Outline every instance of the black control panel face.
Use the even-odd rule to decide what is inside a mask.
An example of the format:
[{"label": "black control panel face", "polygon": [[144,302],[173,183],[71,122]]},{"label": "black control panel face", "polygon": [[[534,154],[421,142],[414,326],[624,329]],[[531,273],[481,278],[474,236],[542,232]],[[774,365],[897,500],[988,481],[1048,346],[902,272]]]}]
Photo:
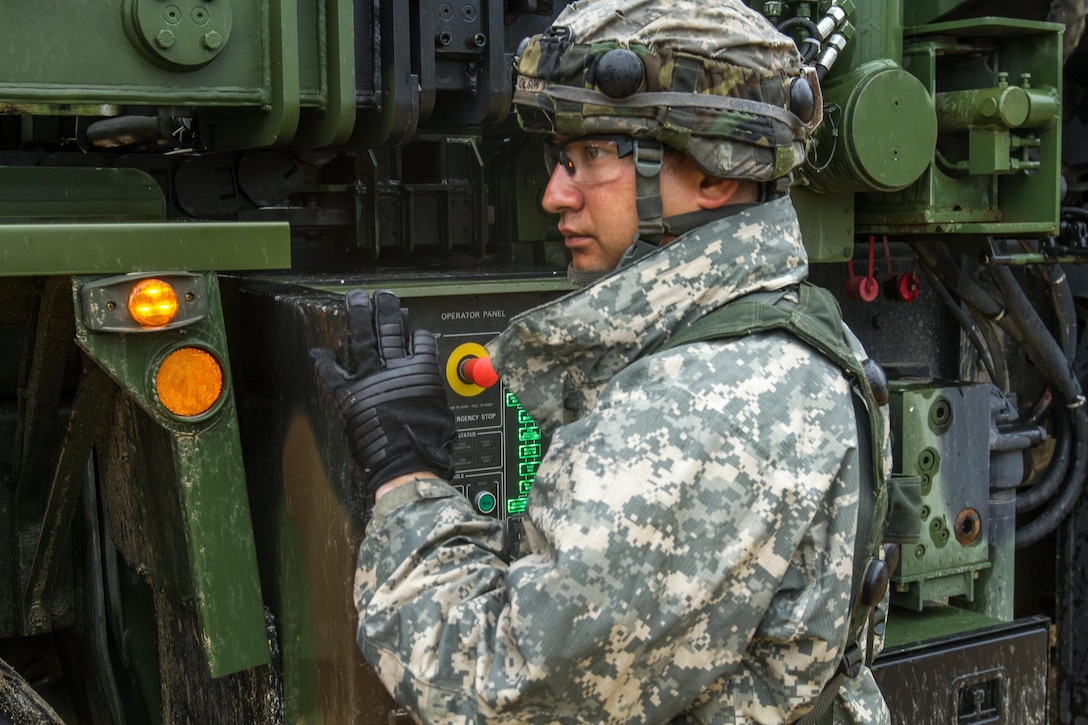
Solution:
[{"label": "black control panel face", "polygon": [[539,428],[500,379],[494,382],[473,366],[489,369],[489,357],[484,345],[504,330],[515,315],[559,296],[560,292],[495,292],[465,293],[460,286],[457,294],[434,296],[400,296],[408,311],[410,327],[428,329],[436,338],[439,360],[446,381],[449,403],[457,421],[458,437],[454,444],[455,476],[451,483],[463,494],[478,512],[502,520],[517,521],[525,510],[528,494],[544,452]]}]

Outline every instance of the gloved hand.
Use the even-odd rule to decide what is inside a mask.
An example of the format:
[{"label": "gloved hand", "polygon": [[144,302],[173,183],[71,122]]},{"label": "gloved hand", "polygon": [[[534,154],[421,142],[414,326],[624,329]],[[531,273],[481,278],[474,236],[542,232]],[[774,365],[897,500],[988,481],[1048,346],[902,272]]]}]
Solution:
[{"label": "gloved hand", "polygon": [[338,363],[333,351],[321,348],[310,351],[323,386],[334,396],[345,422],[345,432],[354,458],[362,470],[361,490],[353,491],[348,508],[360,518],[379,487],[396,476],[426,470],[448,481],[453,475],[451,444],[456,436],[455,421],[447,403],[432,333],[416,329],[409,338],[405,330],[407,313],[392,292],[377,291],[372,302],[364,290],[352,290],[345,298],[347,313],[347,338],[341,347],[352,358]]}]

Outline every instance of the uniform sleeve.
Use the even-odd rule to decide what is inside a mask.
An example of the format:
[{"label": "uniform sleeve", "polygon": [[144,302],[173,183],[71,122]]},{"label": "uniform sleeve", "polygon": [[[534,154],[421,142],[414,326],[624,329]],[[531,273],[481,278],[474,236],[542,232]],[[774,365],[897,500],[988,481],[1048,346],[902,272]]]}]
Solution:
[{"label": "uniform sleeve", "polygon": [[[856,523],[856,497],[832,495],[855,438],[847,387],[837,371],[792,342],[747,339],[742,342],[694,345],[641,361],[611,380],[591,412],[556,431],[530,497],[527,531],[531,553],[510,565],[503,561],[500,525],[473,514],[467,502],[441,481],[419,481],[378,511],[360,550],[356,584],[360,647],[397,699],[427,722],[664,722],[709,696],[724,697],[747,722],[774,722],[815,695],[834,668],[846,621],[852,541],[841,533]],[[773,361],[758,368],[744,364],[747,358]]]}]

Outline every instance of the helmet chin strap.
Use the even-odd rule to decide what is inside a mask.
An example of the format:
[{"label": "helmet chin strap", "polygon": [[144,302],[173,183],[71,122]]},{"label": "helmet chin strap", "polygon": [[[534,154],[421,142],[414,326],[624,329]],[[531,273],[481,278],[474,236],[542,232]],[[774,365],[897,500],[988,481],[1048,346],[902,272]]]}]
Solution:
[{"label": "helmet chin strap", "polygon": [[[660,193],[660,176],[664,155],[664,147],[659,141],[635,139],[633,149],[636,172],[636,207],[639,217],[638,232],[628,253],[633,254],[636,259],[661,245],[665,235],[675,237],[716,219],[730,216],[752,205],[748,204],[733,204],[714,209],[700,209],[663,219],[663,204]],[[758,203],[771,199],[769,185],[762,183]]]},{"label": "helmet chin strap", "polygon": [[634,139],[633,154],[636,173],[636,209],[639,217],[638,234],[636,240],[643,240],[655,246],[659,246],[664,235],[663,208],[660,192],[660,173],[663,165],[664,151],[663,145],[655,140]]}]

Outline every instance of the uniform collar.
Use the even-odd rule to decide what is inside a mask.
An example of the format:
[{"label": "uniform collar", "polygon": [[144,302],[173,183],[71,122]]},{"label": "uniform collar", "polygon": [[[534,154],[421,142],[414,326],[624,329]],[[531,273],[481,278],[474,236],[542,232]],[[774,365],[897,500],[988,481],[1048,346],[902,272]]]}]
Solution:
[{"label": "uniform collar", "polygon": [[734,215],[705,224],[621,268],[590,285],[513,318],[507,330],[488,345],[496,370],[537,422],[547,430],[565,421],[564,400],[575,390],[595,401],[595,394],[615,374],[638,359],[658,349],[680,325],[698,318],[739,296],[761,289],[772,290],[794,284],[807,277],[807,260],[792,204],[787,197],[741,210]]}]

